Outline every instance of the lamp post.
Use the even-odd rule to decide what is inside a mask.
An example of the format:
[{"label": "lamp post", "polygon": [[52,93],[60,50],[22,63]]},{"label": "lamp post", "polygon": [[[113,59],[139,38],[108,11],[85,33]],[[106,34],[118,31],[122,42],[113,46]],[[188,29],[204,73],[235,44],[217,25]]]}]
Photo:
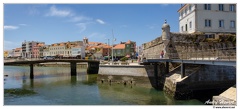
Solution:
[{"label": "lamp post", "polygon": [[109,38],[108,40],[108,47],[107,45],[108,49],[108,63],[109,61],[109,46],[108,48],[109,44]]},{"label": "lamp post", "polygon": [[115,37],[114,39],[113,29],[112,31],[112,37],[113,35],[112,44],[112,64],[113,62],[113,51],[114,41],[116,41]]},{"label": "lamp post", "polygon": [[107,53],[108,57],[108,63],[110,59],[109,56],[110,52],[109,49],[110,51],[109,46],[109,40],[111,40],[106,38],[107,42],[107,48],[108,52],[107,50],[108,54]]}]

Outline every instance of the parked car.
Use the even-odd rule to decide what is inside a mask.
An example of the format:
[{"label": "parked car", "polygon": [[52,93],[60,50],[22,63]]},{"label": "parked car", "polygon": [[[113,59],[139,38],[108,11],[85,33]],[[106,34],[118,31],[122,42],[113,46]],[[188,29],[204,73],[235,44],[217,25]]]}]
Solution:
[{"label": "parked car", "polygon": [[46,56],[42,59],[47,60],[51,60],[56,59],[54,57],[50,56]]}]

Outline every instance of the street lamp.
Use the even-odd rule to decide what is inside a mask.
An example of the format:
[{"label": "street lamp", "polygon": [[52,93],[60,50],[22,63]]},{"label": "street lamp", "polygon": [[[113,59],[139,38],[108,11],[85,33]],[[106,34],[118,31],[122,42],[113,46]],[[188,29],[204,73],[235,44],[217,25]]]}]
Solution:
[{"label": "street lamp", "polygon": [[110,58],[109,57],[110,52],[109,54],[109,46],[108,48],[109,44],[109,39],[107,39],[108,41],[107,45],[108,53],[108,63]]},{"label": "street lamp", "polygon": [[116,41],[116,38],[114,38],[113,29],[112,32],[113,37],[112,42],[112,64],[113,62],[113,51],[114,41]]}]

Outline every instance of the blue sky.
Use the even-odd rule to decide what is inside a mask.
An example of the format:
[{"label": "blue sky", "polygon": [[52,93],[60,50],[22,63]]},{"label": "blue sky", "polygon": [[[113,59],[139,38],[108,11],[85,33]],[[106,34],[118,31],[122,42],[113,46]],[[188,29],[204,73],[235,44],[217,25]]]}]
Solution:
[{"label": "blue sky", "polygon": [[4,36],[3,40],[4,44],[4,50],[9,50],[17,47],[21,47],[21,44],[24,40],[29,41],[40,41],[49,44],[61,42],[81,40],[85,37],[89,38],[89,41],[102,42],[106,43],[108,39],[112,39],[112,29],[116,40],[115,44],[121,41],[127,41],[129,40],[136,41],[137,45],[140,45],[146,42],[153,40],[161,35],[161,27],[166,18],[169,25],[170,24],[172,32],[178,32],[178,15],[177,11],[180,7],[180,4],[154,4],[4,4]]}]

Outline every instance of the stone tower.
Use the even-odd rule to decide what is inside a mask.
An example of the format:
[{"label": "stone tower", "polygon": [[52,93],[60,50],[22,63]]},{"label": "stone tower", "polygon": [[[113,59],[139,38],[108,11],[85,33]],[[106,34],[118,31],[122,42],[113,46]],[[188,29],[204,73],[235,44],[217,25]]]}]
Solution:
[{"label": "stone tower", "polygon": [[163,48],[162,50],[164,51],[164,58],[170,58],[168,57],[169,49],[168,51],[169,46],[168,48],[170,40],[170,26],[168,25],[166,19],[165,22],[162,27],[162,34]]},{"label": "stone tower", "polygon": [[165,22],[162,27],[162,39],[163,41],[168,40],[170,40],[170,26],[168,25],[166,19]]},{"label": "stone tower", "polygon": [[87,45],[88,43],[88,38],[84,37],[83,41],[84,45]]}]

